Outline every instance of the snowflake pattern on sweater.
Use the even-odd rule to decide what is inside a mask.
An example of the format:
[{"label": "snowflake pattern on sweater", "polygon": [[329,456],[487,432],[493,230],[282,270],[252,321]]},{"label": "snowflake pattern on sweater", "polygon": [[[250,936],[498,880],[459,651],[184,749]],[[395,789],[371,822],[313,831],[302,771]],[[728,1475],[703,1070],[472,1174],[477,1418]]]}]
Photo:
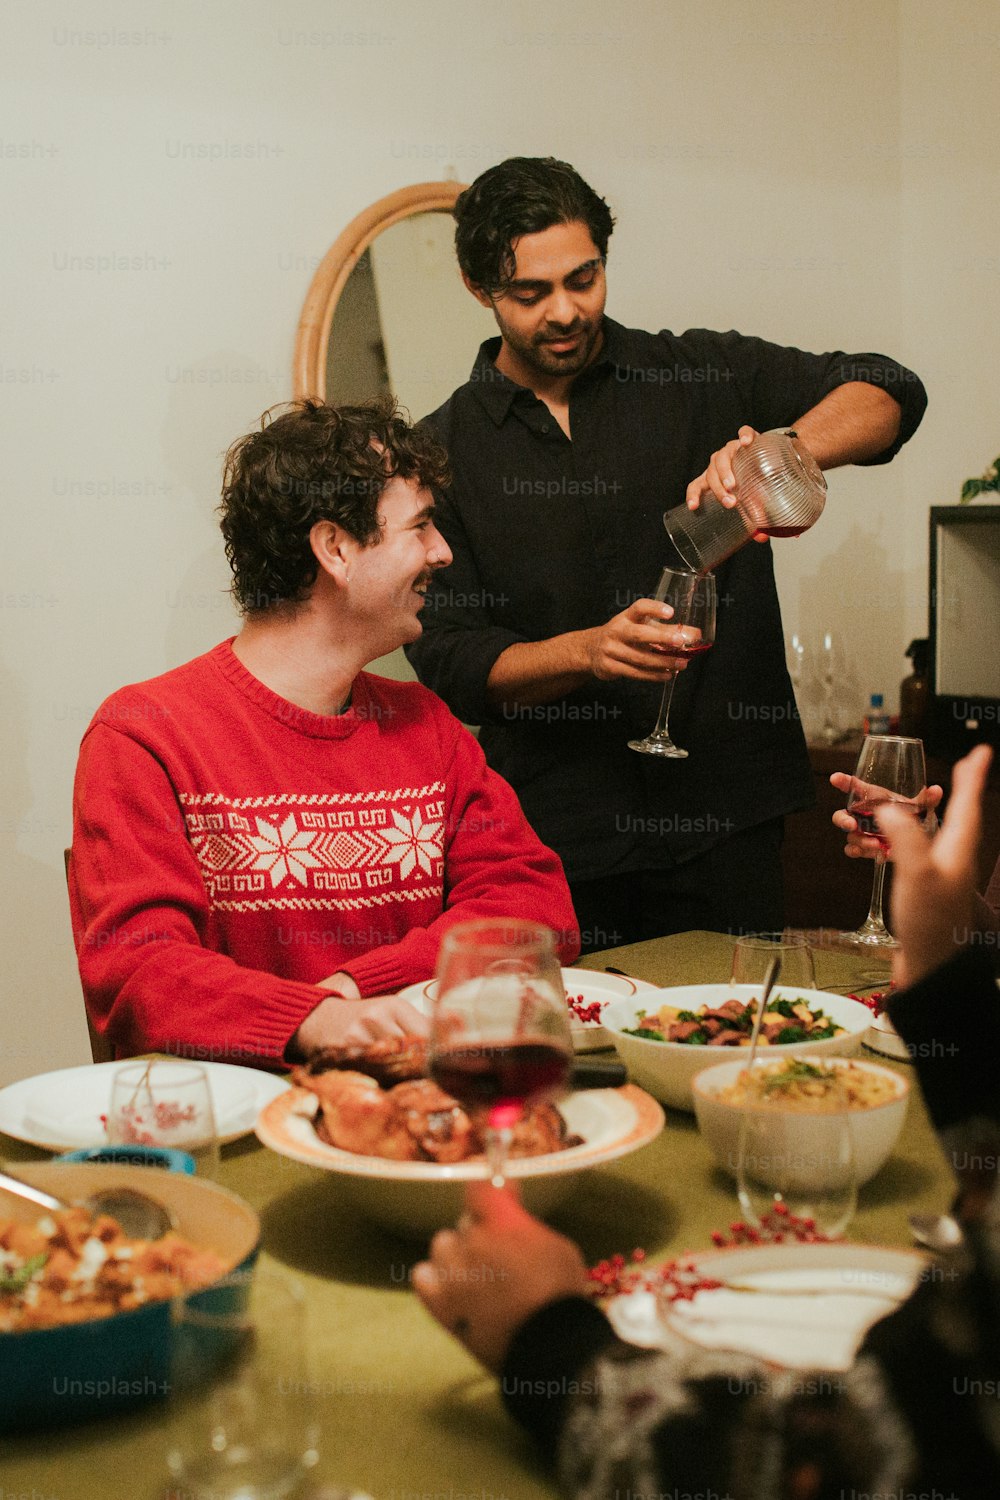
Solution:
[{"label": "snowflake pattern on sweater", "polygon": [[335,897],[338,907],[356,910],[400,900],[421,900],[444,893],[444,781],[436,781],[421,787],[403,787],[363,793],[260,796],[236,799],[220,793],[180,794],[187,829],[214,911],[305,910],[326,908]]}]

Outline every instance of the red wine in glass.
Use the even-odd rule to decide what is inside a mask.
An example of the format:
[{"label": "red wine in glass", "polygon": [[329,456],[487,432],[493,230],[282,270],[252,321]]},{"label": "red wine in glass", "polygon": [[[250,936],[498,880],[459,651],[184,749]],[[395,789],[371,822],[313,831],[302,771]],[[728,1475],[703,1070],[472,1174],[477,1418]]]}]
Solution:
[{"label": "red wine in glass", "polygon": [[877,820],[876,814],[879,808],[890,802],[903,807],[922,823],[927,818],[928,808],[915,800],[902,798],[884,798],[880,801],[866,800],[850,803],[848,810],[857,823],[859,832],[877,841],[883,853],[887,854],[889,850],[889,843]]},{"label": "red wine in glass", "polygon": [[707,640],[700,640],[687,645],[672,647],[667,652],[670,656],[685,659],[691,659],[708,651],[714,642]]},{"label": "red wine in glass", "polygon": [[522,1116],[524,1106],[558,1094],[567,1080],[573,1053],[568,1011],[554,933],[540,924],[519,918],[480,918],[453,926],[443,938],[437,966],[438,989],[431,1015],[429,1072],[439,1086],[473,1112],[486,1115],[485,1145],[490,1179],[497,1188],[503,1184],[506,1153],[513,1127]]},{"label": "red wine in glass", "polygon": [[892,949],[896,945],[883,920],[882,907],[886,861],[890,854],[889,844],[876,819],[878,807],[888,802],[904,806],[917,818],[926,817],[926,776],[922,741],[914,738],[888,735],[867,735],[862,744],[847,803],[847,810],[856,821],[861,832],[874,838],[878,844],[868,916],[855,932],[843,934],[847,942],[864,944],[874,948]]},{"label": "red wine in glass", "polygon": [[520,1119],[526,1104],[539,1102],[561,1092],[568,1078],[570,1058],[563,1048],[546,1039],[520,1039],[493,1043],[468,1043],[442,1049],[432,1059],[430,1071],[435,1082],[471,1112],[487,1109],[491,1126],[502,1129]]},{"label": "red wine in glass", "polygon": [[[686,644],[659,647],[663,655],[690,660],[709,649],[715,637],[716,613],[716,581],[712,574],[664,568],[654,596],[658,601],[668,603],[674,611],[670,623],[676,626],[686,626],[698,632],[697,637]],[[676,673],[672,671],[664,684],[658,717],[653,730],[643,738],[628,740],[629,748],[640,753],[674,759],[687,758],[688,752],[673,743],[669,730],[669,714]]]}]

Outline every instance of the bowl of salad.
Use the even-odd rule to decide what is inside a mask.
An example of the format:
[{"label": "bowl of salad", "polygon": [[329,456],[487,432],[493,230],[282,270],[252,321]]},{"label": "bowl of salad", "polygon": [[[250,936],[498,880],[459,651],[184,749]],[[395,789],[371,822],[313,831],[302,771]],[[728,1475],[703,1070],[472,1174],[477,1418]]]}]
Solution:
[{"label": "bowl of salad", "polygon": [[[760,990],[754,985],[709,984],[674,987],[609,1002],[601,1019],[633,1081],[670,1107],[693,1112],[692,1080],[701,1070],[729,1059],[733,1054],[725,1049],[748,1048]],[[774,1049],[784,1056],[806,1053],[849,1055],[859,1051],[863,1036],[871,1023],[871,1012],[862,1003],[828,992],[779,986],[772,994],[761,1025],[759,1055]]]}]

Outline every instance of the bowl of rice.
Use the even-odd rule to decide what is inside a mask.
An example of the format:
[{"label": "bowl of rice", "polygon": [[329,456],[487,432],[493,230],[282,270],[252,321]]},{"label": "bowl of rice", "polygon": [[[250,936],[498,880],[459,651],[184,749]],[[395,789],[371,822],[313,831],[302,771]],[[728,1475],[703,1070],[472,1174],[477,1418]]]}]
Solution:
[{"label": "bowl of rice", "polygon": [[697,1124],[723,1170],[735,1178],[742,1111],[752,1108],[764,1120],[770,1113],[784,1122],[790,1113],[802,1116],[804,1129],[820,1117],[848,1113],[855,1158],[856,1179],[859,1186],[873,1178],[890,1156],[904,1124],[910,1085],[908,1077],[892,1069],[866,1060],[809,1054],[756,1061],[751,1078],[748,1074],[745,1057],[701,1071],[691,1083]]}]

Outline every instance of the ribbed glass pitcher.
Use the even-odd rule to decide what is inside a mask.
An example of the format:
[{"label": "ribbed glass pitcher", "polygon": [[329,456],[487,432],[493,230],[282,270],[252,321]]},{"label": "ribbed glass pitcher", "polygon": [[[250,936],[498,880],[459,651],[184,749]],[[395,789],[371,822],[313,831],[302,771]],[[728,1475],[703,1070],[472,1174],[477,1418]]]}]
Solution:
[{"label": "ribbed glass pitcher", "polygon": [[777,429],[758,434],[750,445],[738,449],[731,462],[735,479],[735,506],[727,507],[710,494],[702,498],[696,511],[682,505],[664,514],[664,525],[685,566],[700,572],[711,571],[760,531],[776,538],[799,535],[813,525],[823,511],[827,490],[825,479],[814,458],[791,430]]}]

